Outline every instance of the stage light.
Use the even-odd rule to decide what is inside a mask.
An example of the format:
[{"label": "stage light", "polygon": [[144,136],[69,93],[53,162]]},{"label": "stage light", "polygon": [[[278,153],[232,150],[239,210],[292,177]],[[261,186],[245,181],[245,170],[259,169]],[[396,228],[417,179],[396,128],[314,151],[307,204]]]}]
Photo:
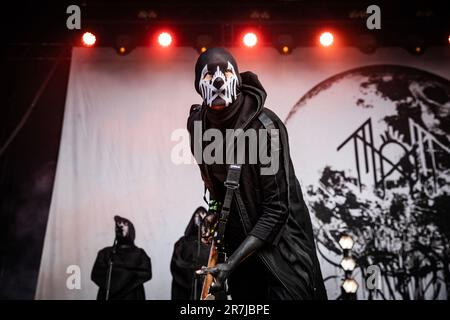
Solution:
[{"label": "stage light", "polygon": [[116,52],[120,55],[126,55],[130,53],[136,46],[137,45],[134,36],[127,34],[120,34],[116,37],[115,42],[115,46]]},{"label": "stage light", "polygon": [[346,278],[342,284],[342,287],[343,291],[347,294],[355,294],[358,288],[358,283],[352,278]]},{"label": "stage light", "polygon": [[342,290],[342,299],[348,300],[352,300],[356,299],[356,293],[358,286],[357,282],[352,278],[352,273],[356,266],[356,261],[352,258],[351,254],[351,250],[354,245],[354,241],[351,236],[344,232],[340,235],[339,244],[343,251],[344,256],[340,264],[340,265],[345,272],[345,277],[343,282],[341,286]]},{"label": "stage light", "polygon": [[167,32],[163,32],[159,34],[158,39],[158,43],[163,47],[167,47],[171,45],[173,40],[171,34]]},{"label": "stage light", "polygon": [[323,32],[320,36],[319,40],[321,45],[325,47],[331,46],[333,44],[334,40],[333,34],[329,32]]},{"label": "stage light", "polygon": [[344,257],[340,264],[343,270],[347,272],[351,272],[355,269],[356,265],[356,263],[354,259],[350,257]]},{"label": "stage light", "polygon": [[405,45],[405,49],[406,47],[407,51],[414,55],[420,55],[424,53],[426,49],[427,41],[426,43],[426,38],[424,35],[420,34],[411,34],[404,39]]},{"label": "stage light", "polygon": [[278,51],[282,54],[290,54],[292,51],[294,47],[294,37],[290,34],[280,34],[282,35],[278,35],[275,39],[275,44],[277,48]]},{"label": "stage light", "polygon": [[257,44],[258,40],[258,39],[256,34],[252,32],[249,32],[244,35],[243,40],[244,45],[248,47],[253,47]]},{"label": "stage light", "polygon": [[407,48],[407,49],[411,54],[416,55],[421,55],[425,52],[426,48],[425,45],[417,44],[419,45],[412,45],[408,47]]},{"label": "stage light", "polygon": [[96,37],[93,33],[89,32],[85,32],[82,36],[82,44],[87,47],[91,47],[95,45],[96,41]]},{"label": "stage light", "polygon": [[345,233],[343,233],[340,238],[339,240],[339,244],[343,250],[350,250],[353,248],[354,242],[354,241],[351,236]]},{"label": "stage light", "polygon": [[195,40],[195,47],[198,52],[198,53],[202,53],[206,51],[209,48],[213,46],[213,39],[211,35],[209,34],[201,34],[197,36]]},{"label": "stage light", "polygon": [[448,42],[450,45],[450,34],[448,37]]},{"label": "stage light", "polygon": [[378,42],[375,36],[371,34],[363,34],[358,37],[358,46],[362,53],[371,54],[375,52],[378,46]]}]

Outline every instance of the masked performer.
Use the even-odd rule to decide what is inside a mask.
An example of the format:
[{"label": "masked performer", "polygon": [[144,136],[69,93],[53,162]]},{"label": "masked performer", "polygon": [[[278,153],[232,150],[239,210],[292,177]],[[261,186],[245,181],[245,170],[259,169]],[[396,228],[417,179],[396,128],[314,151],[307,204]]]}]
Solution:
[{"label": "masked performer", "polygon": [[[215,205],[220,204],[218,223],[226,226],[224,232],[219,229],[215,234],[223,234],[224,251],[228,257],[225,261],[203,271],[213,275],[215,280],[211,290],[217,291],[223,289],[227,279],[229,293],[233,299],[327,299],[319,264],[316,254],[311,221],[290,157],[287,133],[285,126],[275,113],[264,107],[266,92],[255,74],[250,72],[239,73],[236,61],[229,52],[221,48],[211,48],[199,56],[195,68],[195,89],[203,99],[202,105],[192,105],[187,125],[191,138],[191,149],[199,165],[202,178],[210,194],[210,201]],[[227,157],[235,148],[224,141],[222,159],[216,151],[212,152],[220,161],[209,162],[202,158],[207,150],[211,151],[211,146],[201,139],[207,129],[218,129],[225,138],[229,129],[241,129],[247,132],[251,129],[264,134],[266,139],[258,138],[258,145],[263,144],[262,149],[267,148],[271,154],[270,163],[262,162],[260,158],[252,163],[248,160],[255,152],[250,144],[245,145],[245,160],[238,170],[235,162],[232,167]],[[278,137],[278,144],[272,142]],[[227,200],[228,191],[232,196]],[[229,202],[229,208],[223,204]]]},{"label": "masked performer", "polygon": [[198,300],[202,289],[202,282],[194,272],[207,263],[210,249],[210,244],[206,230],[210,229],[204,224],[208,222],[207,211],[204,207],[198,207],[192,216],[183,236],[175,243],[171,263],[171,272],[173,277],[172,286],[172,300]]},{"label": "masked performer", "polygon": [[134,243],[135,237],[135,230],[133,225],[129,220],[115,215],[115,230],[116,238],[112,247],[107,247],[99,251],[91,275],[91,280],[99,286],[97,300],[145,300],[145,293],[143,284],[151,279],[152,275],[151,266],[151,261],[143,249],[136,247]]}]

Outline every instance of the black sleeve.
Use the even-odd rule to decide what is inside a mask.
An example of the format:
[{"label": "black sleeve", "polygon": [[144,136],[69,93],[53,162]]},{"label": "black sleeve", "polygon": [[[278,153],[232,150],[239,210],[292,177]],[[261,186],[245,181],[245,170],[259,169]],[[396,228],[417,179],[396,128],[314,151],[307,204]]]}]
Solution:
[{"label": "black sleeve", "polygon": [[143,249],[136,248],[136,251],[131,260],[126,261],[118,259],[115,262],[113,266],[113,274],[112,276],[114,280],[111,285],[111,291],[119,296],[124,296],[139,286],[150,280],[152,276],[151,263],[150,259]]},{"label": "black sleeve", "polygon": [[143,249],[137,247],[135,255],[133,253],[133,258],[127,261],[121,260],[117,260],[114,265],[116,268],[120,268],[133,275],[133,279],[138,282],[143,283],[151,279],[152,277],[151,260]]},{"label": "black sleeve", "polygon": [[106,249],[104,249],[99,251],[91,273],[91,279],[95,284],[101,288],[105,288],[106,286],[106,280],[108,268],[109,267],[108,262],[108,256],[109,256]]},{"label": "black sleeve", "polygon": [[[269,148],[272,161],[267,165],[260,164],[259,168],[260,170],[259,175],[261,190],[261,215],[257,222],[249,234],[269,243],[273,243],[284,225],[289,215],[288,204],[288,198],[286,174],[284,163],[283,149],[280,136],[274,137],[274,143],[276,144],[271,146],[271,136],[269,135],[266,148]],[[279,130],[286,130],[282,126]]]},{"label": "black sleeve", "polygon": [[[190,146],[191,152],[198,164],[201,159],[197,159],[197,157],[201,157],[203,152],[202,138],[203,132],[197,132],[197,136],[195,130],[199,128],[202,128],[203,124],[199,125],[202,121],[201,116],[201,105],[192,105],[189,116],[187,122],[187,129],[189,133],[190,137]],[[195,149],[199,147],[200,154],[195,154]]]},{"label": "black sleeve", "polygon": [[191,106],[189,114],[187,121],[186,127],[188,131],[191,136],[193,135],[194,123],[196,121],[201,121],[201,115],[200,117],[201,111],[201,105],[195,104]]},{"label": "black sleeve", "polygon": [[144,283],[145,282],[151,280],[152,276],[152,271],[151,260],[150,258],[143,249],[141,249],[142,253],[141,258],[141,264],[140,268],[142,273],[140,273]]}]

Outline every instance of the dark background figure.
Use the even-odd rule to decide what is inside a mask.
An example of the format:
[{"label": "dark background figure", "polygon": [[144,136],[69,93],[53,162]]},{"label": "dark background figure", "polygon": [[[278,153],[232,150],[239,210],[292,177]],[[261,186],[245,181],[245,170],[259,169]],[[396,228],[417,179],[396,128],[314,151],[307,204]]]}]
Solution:
[{"label": "dark background figure", "polygon": [[[151,264],[151,260],[143,249],[136,247],[134,243],[135,237],[135,229],[132,223],[127,219],[115,215],[115,230],[116,238],[112,247],[107,247],[99,251],[92,271],[91,278],[99,287],[97,300],[106,300],[108,281],[110,277],[110,286],[108,300],[145,300],[145,293],[143,284],[152,278]],[[112,262],[111,269],[109,263]]]},{"label": "dark background figure", "polygon": [[210,243],[204,227],[206,221],[207,211],[204,207],[198,207],[192,216],[183,236],[175,243],[171,263],[171,272],[173,277],[171,294],[173,300],[198,300],[202,289],[203,282],[202,278],[198,278],[195,282],[195,271],[207,265],[210,248]]}]

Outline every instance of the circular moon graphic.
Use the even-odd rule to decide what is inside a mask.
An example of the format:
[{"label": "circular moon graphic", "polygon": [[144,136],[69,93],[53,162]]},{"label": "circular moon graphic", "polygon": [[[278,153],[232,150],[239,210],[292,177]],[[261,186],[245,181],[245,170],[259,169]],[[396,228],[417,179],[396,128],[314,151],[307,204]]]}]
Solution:
[{"label": "circular moon graphic", "polygon": [[[291,156],[312,216],[323,273],[330,298],[339,298],[343,272],[339,264],[343,255],[338,243],[340,234],[345,230],[356,240],[352,252],[358,266],[353,274],[359,285],[357,297],[367,299],[446,299],[450,286],[450,88],[449,80],[422,70],[398,65],[374,65],[349,70],[327,79],[310,90],[292,108],[285,122],[289,133]],[[367,271],[370,266],[379,267],[375,290],[366,287]]]}]

